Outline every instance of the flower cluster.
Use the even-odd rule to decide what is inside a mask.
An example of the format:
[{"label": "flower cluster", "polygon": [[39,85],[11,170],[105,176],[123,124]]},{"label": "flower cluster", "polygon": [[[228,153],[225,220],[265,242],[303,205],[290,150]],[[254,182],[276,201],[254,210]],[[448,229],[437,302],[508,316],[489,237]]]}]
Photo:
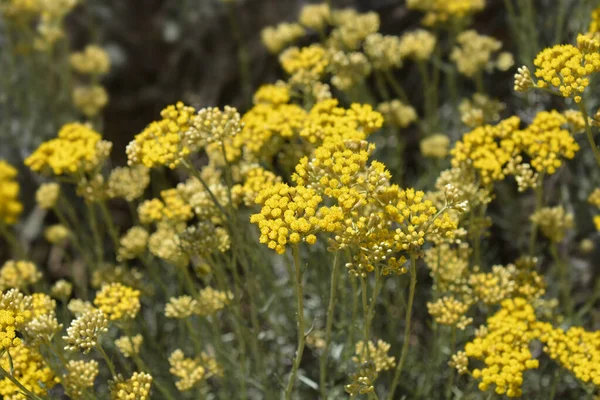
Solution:
[{"label": "flower cluster", "polygon": [[111,283],[103,286],[94,299],[94,305],[110,320],[132,319],[135,318],[140,309],[140,303],[139,299],[140,291],[131,288],[118,283]]},{"label": "flower cluster", "polygon": [[77,123],[71,123],[63,126],[60,130],[57,138],[45,142],[25,160],[25,165],[35,172],[51,173],[55,175],[69,175],[74,176],[92,171],[104,161],[109,154],[111,146],[110,142],[103,141],[100,134],[95,131],[88,125]]},{"label": "flower cluster", "polygon": [[36,266],[31,261],[17,260],[8,260],[0,269],[0,290],[4,290],[14,288],[23,290],[36,283],[42,276],[41,272],[39,272]]},{"label": "flower cluster", "polygon": [[9,225],[15,223],[20,215],[23,209],[21,202],[18,199],[20,188],[19,184],[16,180],[17,170],[5,161],[0,160],[0,223]]},{"label": "flower cluster", "polygon": [[484,9],[485,5],[485,0],[458,0],[454,1],[434,0],[407,0],[407,7],[410,9],[415,9],[426,13],[423,19],[422,23],[427,26],[432,26],[445,23],[452,19],[463,19],[471,15]]}]

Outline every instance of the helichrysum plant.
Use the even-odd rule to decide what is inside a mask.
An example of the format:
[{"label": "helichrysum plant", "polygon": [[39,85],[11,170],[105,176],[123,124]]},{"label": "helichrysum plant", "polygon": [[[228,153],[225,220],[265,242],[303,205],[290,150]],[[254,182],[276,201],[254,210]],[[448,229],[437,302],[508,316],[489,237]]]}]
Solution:
[{"label": "helichrysum plant", "polygon": [[[198,107],[192,99],[167,104],[120,149],[102,129],[102,111],[110,99],[101,79],[112,73],[110,48],[88,43],[75,52],[67,44],[64,20],[78,2],[9,0],[0,3],[0,12],[14,38],[50,58],[60,50],[73,79],[65,89],[77,112],[61,122],[53,137],[34,146],[21,164],[0,161],[0,395],[8,399],[314,399],[406,399],[595,398],[600,396],[600,336],[597,331],[598,277],[593,265],[600,222],[599,150],[596,143],[600,121],[595,81],[600,70],[600,9],[585,11],[591,21],[566,21],[566,1],[544,12],[557,22],[557,42],[574,26],[587,27],[566,41],[537,46],[543,36],[534,2],[504,1],[513,38],[492,36],[481,22],[486,1],[407,1],[405,7],[421,26],[391,35],[377,12],[335,7],[334,2],[304,4],[295,20],[264,27],[257,35],[281,70],[280,80],[253,85],[247,50],[237,17],[240,2],[222,0],[238,50],[241,94],[250,105]],[[36,176],[37,189],[30,194],[27,176]],[[119,153],[127,165],[113,166]]]}]

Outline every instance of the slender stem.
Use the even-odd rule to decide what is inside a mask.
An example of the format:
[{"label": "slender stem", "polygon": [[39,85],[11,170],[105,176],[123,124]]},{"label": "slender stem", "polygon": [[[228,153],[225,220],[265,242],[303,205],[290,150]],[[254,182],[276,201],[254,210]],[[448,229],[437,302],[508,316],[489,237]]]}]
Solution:
[{"label": "slender stem", "polygon": [[113,379],[117,379],[117,374],[113,363],[108,356],[103,348],[99,343],[97,346],[98,351],[100,352],[106,363],[113,378]]},{"label": "slender stem", "polygon": [[231,31],[238,48],[238,59],[240,70],[240,78],[243,91],[245,98],[244,100],[248,102],[251,100],[251,95],[252,87],[249,54],[243,35],[241,31],[238,17],[236,11],[234,2],[229,2],[232,4],[227,4],[228,8],[228,14],[230,22]]},{"label": "slender stem", "polygon": [[371,299],[369,305],[367,315],[366,325],[369,330],[373,319],[374,311],[377,301],[381,287],[382,282],[380,268],[378,265],[375,268],[375,285]]},{"label": "slender stem", "polygon": [[326,325],[325,340],[325,345],[322,353],[320,357],[320,379],[319,384],[321,399],[327,399],[327,382],[326,378],[327,372],[327,361],[329,354],[329,348],[331,340],[331,334],[334,316],[336,297],[336,290],[338,281],[339,267],[339,253],[337,250],[334,254],[333,264],[331,273],[330,290],[329,304],[328,304]]},{"label": "slender stem", "polygon": [[392,88],[397,96],[404,102],[409,105],[409,100],[407,95],[405,91],[398,80],[397,80],[393,74],[390,70],[384,70],[383,72],[389,83]]},{"label": "slender stem", "polygon": [[19,259],[26,260],[27,258],[26,254],[22,246],[18,240],[15,236],[7,227],[3,222],[0,222],[0,232],[10,245],[12,250]]},{"label": "slender stem", "polygon": [[292,391],[296,380],[298,370],[303,354],[305,343],[305,327],[304,316],[303,297],[302,274],[298,251],[298,246],[294,245],[292,249],[294,260],[296,293],[297,301],[297,330],[298,342],[296,354],[291,373],[285,393],[285,400],[291,400]]},{"label": "slender stem", "polygon": [[181,163],[186,169],[189,172],[197,179],[198,179],[211,198],[211,199],[223,215],[223,216],[227,217],[228,215],[227,211],[223,207],[218,200],[208,185],[197,170],[186,160],[182,160]]},{"label": "slender stem", "polygon": [[560,278],[559,279],[559,284],[562,302],[568,318],[570,319],[573,313],[573,309],[572,300],[570,295],[571,287],[567,266],[563,259],[560,256],[557,246],[556,242],[551,242],[550,247],[550,251],[553,258],[558,268]]},{"label": "slender stem", "polygon": [[401,353],[400,360],[397,365],[391,387],[387,397],[388,400],[393,400],[396,389],[397,388],[403,367],[406,360],[410,339],[410,334],[412,311],[417,280],[416,267],[416,260],[415,255],[411,253],[410,256],[410,284],[407,307],[405,317],[405,327],[402,351]]},{"label": "slender stem", "polygon": [[[533,214],[537,213],[541,209],[543,205],[543,192],[544,194],[543,185],[543,174],[540,174],[539,176],[537,185],[535,189],[535,209]],[[529,256],[533,257],[535,250],[535,245],[537,240],[538,228],[537,224],[534,221],[532,224],[532,231],[530,236],[529,249]]]},{"label": "slender stem", "polygon": [[600,150],[596,144],[593,135],[589,121],[589,117],[587,113],[584,100],[582,99],[579,105],[581,111],[584,119],[586,129],[586,133],[589,144],[593,151],[596,162],[600,167]]},{"label": "slender stem", "polygon": [[108,227],[109,234],[112,240],[115,247],[115,252],[119,250],[120,245],[119,236],[117,229],[114,223],[111,215],[104,200],[99,201],[99,206],[104,219]]},{"label": "slender stem", "polygon": [[[446,398],[450,399],[451,398],[452,388],[454,383],[455,373],[455,368],[451,368],[450,373],[450,375],[447,383],[446,392]],[[456,327],[455,325],[450,329],[452,329],[451,336],[451,354],[454,354],[456,349]]]}]

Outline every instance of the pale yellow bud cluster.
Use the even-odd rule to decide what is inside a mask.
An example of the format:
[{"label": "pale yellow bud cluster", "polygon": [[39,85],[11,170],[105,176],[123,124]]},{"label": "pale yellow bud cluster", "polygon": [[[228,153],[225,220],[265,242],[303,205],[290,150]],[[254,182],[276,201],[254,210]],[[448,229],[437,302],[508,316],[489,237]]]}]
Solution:
[{"label": "pale yellow bud cluster", "polygon": [[426,303],[430,315],[433,317],[435,322],[442,325],[454,326],[459,329],[464,330],[471,323],[473,319],[465,316],[471,305],[458,300],[452,296],[444,296],[433,302]]},{"label": "pale yellow bud cluster", "polygon": [[140,334],[133,336],[123,336],[115,340],[115,344],[124,357],[130,358],[138,354],[142,345],[143,341],[143,336]]},{"label": "pale yellow bud cluster", "polygon": [[416,111],[412,106],[405,104],[397,99],[395,99],[388,102],[383,102],[378,105],[377,110],[383,115],[386,126],[387,125],[395,127],[405,128],[418,119]]},{"label": "pale yellow bud cluster", "polygon": [[83,113],[86,117],[90,118],[95,116],[107,105],[109,98],[108,93],[104,87],[100,85],[88,85],[84,86],[78,86],[74,88],[72,96],[75,107]]},{"label": "pale yellow bud cluster", "polygon": [[47,210],[53,208],[56,204],[58,200],[60,193],[60,185],[57,183],[51,182],[53,183],[45,183],[41,185],[36,192],[36,202],[38,206],[42,209]]},{"label": "pale yellow bud cluster", "polygon": [[175,384],[178,390],[185,391],[192,389],[196,385],[204,380],[207,373],[206,369],[201,364],[199,359],[186,358],[182,350],[177,349],[170,355],[169,360],[170,367],[169,372],[179,379],[177,380]]},{"label": "pale yellow bud cluster", "polygon": [[81,351],[86,354],[98,345],[98,340],[100,336],[108,331],[108,321],[104,313],[100,310],[92,310],[84,313],[72,322],[70,327],[67,330],[67,336],[63,336],[63,339],[66,343],[65,350],[70,351]]},{"label": "pale yellow bud cluster", "polygon": [[134,372],[131,378],[124,380],[120,375],[116,381],[111,383],[110,388],[111,396],[111,400],[150,400],[150,392],[153,378],[150,374],[142,372]]},{"label": "pale yellow bud cluster", "polygon": [[106,74],[110,69],[110,59],[108,53],[100,47],[96,45],[89,45],[81,52],[72,53],[69,59],[72,68],[79,73],[85,75],[93,75],[98,76]]},{"label": "pale yellow bud cluster", "polygon": [[397,36],[387,35],[383,35],[379,33],[372,33],[366,37],[364,44],[364,50],[372,64],[374,69],[379,70],[387,70],[401,67],[402,63],[402,45],[400,40]]},{"label": "pale yellow bud cluster", "polygon": [[286,23],[284,22],[274,27],[270,26],[265,28],[261,31],[261,39],[263,43],[271,53],[277,54],[301,37],[305,35],[305,30],[300,24],[294,23]]},{"label": "pale yellow bud cluster", "polygon": [[399,48],[401,57],[411,59],[418,62],[423,62],[428,60],[431,56],[435,48],[437,41],[435,35],[428,31],[423,29],[419,29],[414,31],[406,33],[400,37],[400,43]]},{"label": "pale yellow bud cluster", "polygon": [[0,290],[4,290],[13,288],[22,290],[25,289],[39,281],[42,276],[41,272],[37,268],[33,262],[21,260],[10,260],[5,262],[0,269]]},{"label": "pale yellow bud cluster", "polygon": [[468,30],[459,34],[457,38],[458,45],[454,47],[451,53],[450,58],[456,65],[459,72],[467,77],[472,78],[490,65],[492,54],[497,51],[502,47],[502,43],[494,38],[484,35],[479,34],[473,30]]},{"label": "pale yellow bud cluster", "polygon": [[99,365],[97,361],[93,360],[86,361],[82,360],[74,361],[76,360],[71,360],[66,364],[67,374],[60,380],[67,394],[72,398],[81,398],[87,390],[94,387],[94,382],[99,372]]},{"label": "pale yellow bud cluster", "polygon": [[323,31],[328,24],[329,23],[331,11],[329,5],[325,3],[320,4],[307,4],[303,6],[300,12],[299,17],[299,22],[304,26],[310,29],[317,31]]},{"label": "pale yellow bud cluster", "polygon": [[420,145],[421,154],[425,157],[439,159],[443,159],[448,155],[449,151],[450,140],[448,136],[438,133],[427,137],[421,140]]},{"label": "pale yellow bud cluster", "polygon": [[145,190],[148,186],[150,182],[150,172],[148,168],[140,165],[137,165],[132,167],[119,167],[112,170],[107,183],[106,193],[109,198],[122,198],[130,202],[142,196]]},{"label": "pale yellow bud cluster", "polygon": [[368,76],[371,71],[371,66],[366,56],[360,52],[356,52],[346,53],[342,51],[334,51],[330,57],[330,65],[333,75],[330,82],[337,88],[343,91],[348,90],[358,85]]},{"label": "pale yellow bud cluster", "polygon": [[47,241],[52,244],[61,244],[65,242],[69,237],[71,233],[68,228],[61,224],[56,224],[48,227],[44,230],[44,236]]},{"label": "pale yellow bud cluster", "polygon": [[120,261],[133,259],[140,256],[145,252],[149,236],[147,230],[142,227],[134,226],[127,231],[120,239],[120,245],[117,258]]},{"label": "pale yellow bud cluster", "polygon": [[71,295],[73,290],[73,285],[69,282],[63,279],[62,279],[55,282],[52,286],[50,291],[52,296],[65,302]]},{"label": "pale yellow bud cluster", "polygon": [[556,207],[546,207],[539,210],[530,217],[531,221],[537,225],[545,236],[551,241],[555,243],[561,242],[569,229],[573,228],[574,224],[573,215],[566,212],[562,206]]},{"label": "pale yellow bud cluster", "polygon": [[94,304],[109,320],[134,319],[139,311],[141,306],[139,301],[140,291],[118,283],[113,283],[109,284],[105,284],[97,294],[94,300]]}]

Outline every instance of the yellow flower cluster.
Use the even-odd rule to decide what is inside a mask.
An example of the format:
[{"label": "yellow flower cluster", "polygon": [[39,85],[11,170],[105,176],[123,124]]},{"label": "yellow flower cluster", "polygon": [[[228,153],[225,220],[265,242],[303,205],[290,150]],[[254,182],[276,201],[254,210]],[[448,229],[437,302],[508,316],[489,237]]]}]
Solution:
[{"label": "yellow flower cluster", "polygon": [[197,358],[186,358],[182,350],[177,348],[169,357],[170,373],[180,379],[175,383],[178,390],[183,392],[191,389],[198,384],[203,382],[207,379],[214,376],[223,376],[223,370],[214,358],[203,352]]},{"label": "yellow flower cluster", "polygon": [[426,13],[422,23],[427,26],[432,26],[448,22],[451,19],[458,19],[467,17],[484,9],[485,5],[485,0],[455,0],[451,1],[439,0],[407,0],[407,8],[411,9],[415,9]]},{"label": "yellow flower cluster", "polygon": [[274,27],[268,26],[261,31],[261,39],[263,43],[271,53],[277,54],[292,43],[303,36],[304,36],[305,32],[304,28],[300,24],[294,23],[287,23],[283,22]]},{"label": "yellow flower cluster", "polygon": [[22,204],[18,199],[20,188],[19,184],[16,180],[17,170],[9,164],[3,160],[0,160],[0,223],[9,225],[15,223],[22,212],[23,208]]},{"label": "yellow flower cluster", "polygon": [[529,349],[529,342],[537,337],[535,326],[536,320],[533,307],[527,303],[523,298],[503,300],[501,310],[494,315],[488,318],[486,333],[465,345],[465,352],[468,357],[483,360],[486,366],[482,369],[473,369],[472,376],[476,379],[480,379],[479,390],[486,391],[490,385],[495,385],[495,393],[512,397],[520,397],[522,393],[521,387],[523,383],[523,374],[526,370],[537,368],[539,364],[538,360],[534,359]]},{"label": "yellow flower cluster", "polygon": [[78,86],[74,88],[72,96],[74,106],[89,118],[96,116],[107,104],[109,99],[106,89],[100,85],[88,85],[84,86]]},{"label": "yellow flower cluster", "polygon": [[397,127],[405,128],[418,119],[416,111],[412,106],[403,103],[397,99],[381,103],[377,106],[377,111],[382,114],[386,125]]},{"label": "yellow flower cluster", "polygon": [[58,133],[58,137],[43,143],[25,160],[25,164],[34,172],[52,173],[56,175],[74,175],[92,171],[100,165],[109,154],[111,145],[107,142],[101,140],[101,135],[93,130],[89,125],[77,123],[71,123],[63,126]]},{"label": "yellow flower cluster", "polygon": [[452,165],[458,167],[465,164],[474,167],[479,173],[484,184],[488,184],[494,181],[503,180],[507,174],[514,174],[519,172],[518,164],[522,164],[522,155],[531,159],[531,164],[539,173],[553,174],[562,165],[563,159],[572,159],[580,147],[567,130],[560,127],[567,122],[565,117],[555,111],[548,112],[543,111],[538,113],[530,125],[524,129],[519,129],[520,119],[514,116],[504,120],[496,125],[486,125],[478,127],[463,136],[462,140],[457,142],[451,152],[453,156]]},{"label": "yellow flower cluster", "polygon": [[572,214],[567,214],[562,206],[556,207],[546,207],[541,209],[530,216],[530,220],[539,226],[544,236],[554,243],[558,243],[562,241],[566,234],[567,230],[571,229],[574,223]]},{"label": "yellow flower cluster", "polygon": [[278,183],[262,190],[256,198],[256,203],[262,205],[261,213],[251,215],[251,222],[257,224],[261,233],[259,241],[278,253],[283,254],[287,243],[296,244],[303,241],[313,245],[316,241],[315,233],[320,222],[316,214],[318,207],[322,200],[321,196],[317,195],[315,190],[307,188],[303,186],[291,187],[284,183]]},{"label": "yellow flower cluster", "polygon": [[444,159],[448,155],[450,142],[450,138],[443,134],[434,134],[421,140],[420,145],[421,154],[425,157],[440,159]]},{"label": "yellow flower cluster", "polygon": [[208,287],[201,290],[198,296],[197,303],[196,314],[203,316],[208,316],[214,314],[228,305],[233,297],[233,293],[216,290],[210,287]]},{"label": "yellow flower cluster", "polygon": [[215,145],[220,152],[223,142],[230,139],[238,134],[241,130],[240,115],[234,107],[225,106],[223,110],[215,107],[202,109],[192,118],[188,132],[184,132],[185,142],[187,147],[194,151],[201,149],[209,145]]},{"label": "yellow flower cluster", "polygon": [[42,276],[41,272],[39,272],[36,266],[31,261],[17,260],[8,260],[0,269],[0,290],[4,290],[14,288],[23,290],[36,283]]},{"label": "yellow flower cluster", "polygon": [[379,113],[373,110],[371,106],[353,103],[348,110],[338,106],[338,101],[334,99],[330,99],[319,102],[312,107],[300,132],[300,136],[312,144],[319,145],[329,141],[334,142],[338,142],[346,140],[364,140],[367,136],[381,128],[383,124],[383,116]]},{"label": "yellow flower cluster", "polygon": [[60,244],[65,242],[69,237],[71,233],[68,228],[63,225],[59,224],[55,224],[48,227],[44,230],[44,237],[49,243],[56,244]]},{"label": "yellow flower cluster", "polygon": [[148,186],[150,182],[150,173],[149,169],[140,165],[130,167],[119,167],[112,170],[107,182],[106,195],[110,198],[122,198],[130,202],[142,196],[145,190]]},{"label": "yellow flower cluster", "polygon": [[307,81],[316,81],[324,74],[325,70],[329,63],[326,50],[320,45],[314,44],[309,46],[301,48],[295,47],[291,47],[281,54],[280,61],[282,68],[290,75],[303,76],[298,80]]},{"label": "yellow flower cluster", "polygon": [[379,33],[372,33],[365,38],[364,47],[365,54],[367,55],[372,64],[374,69],[379,70],[387,70],[401,67],[403,52],[401,41],[397,36],[389,35],[383,35]]},{"label": "yellow flower cluster", "polygon": [[452,296],[444,296],[433,302],[426,303],[430,315],[434,318],[435,322],[442,325],[455,326],[463,331],[472,321],[472,318],[466,317],[466,314],[470,307],[470,304],[458,300]]},{"label": "yellow flower cluster", "polygon": [[129,165],[135,165],[140,164],[150,168],[161,166],[167,166],[172,169],[179,165],[181,159],[187,157],[191,151],[186,145],[184,139],[184,133],[188,131],[190,127],[191,121],[195,113],[195,109],[180,102],[175,105],[170,105],[161,111],[161,120],[153,122],[145,128],[143,132],[135,136],[134,140],[130,142],[126,149]]},{"label": "yellow flower cluster", "polygon": [[33,318],[32,299],[30,296],[25,296],[15,288],[5,292],[0,292],[0,350],[4,351],[21,344],[21,340],[17,335],[17,331],[21,331],[24,326]]},{"label": "yellow flower cluster", "polygon": [[192,206],[186,200],[182,191],[176,188],[161,191],[161,196],[162,200],[157,198],[144,201],[138,208],[138,213],[140,220],[143,224],[149,224],[155,222],[166,222],[174,224],[187,221],[193,217]]},{"label": "yellow flower cluster", "polygon": [[600,33],[600,7],[599,7],[595,9],[594,9],[591,14],[591,19],[588,31],[588,33],[595,34]]},{"label": "yellow flower cluster", "polygon": [[[44,360],[43,356],[34,348],[20,344],[10,350],[10,356],[4,352],[0,358],[0,366],[6,371],[10,371],[14,378],[25,388],[37,396],[46,397],[49,390],[53,388],[59,381],[49,366]],[[15,400],[24,400],[29,397],[22,394],[22,389],[11,381],[7,376],[0,380],[0,394],[4,399]]]},{"label": "yellow flower cluster", "polygon": [[402,58],[406,58],[422,62],[428,60],[433,52],[437,42],[436,36],[424,29],[420,29],[404,34],[400,39],[400,55]]},{"label": "yellow flower cluster", "polygon": [[328,46],[342,50],[355,50],[359,48],[361,44],[369,35],[378,31],[380,26],[380,21],[379,16],[376,12],[358,13],[355,9],[349,8],[347,9],[335,10],[331,18],[332,23],[337,26],[332,31],[328,40]]},{"label": "yellow flower cluster", "polygon": [[371,65],[365,55],[360,52],[356,52],[346,53],[342,51],[332,51],[330,54],[329,63],[332,74],[331,82],[333,86],[343,91],[346,91],[361,84],[371,71]]},{"label": "yellow flower cluster", "polygon": [[543,111],[538,113],[532,122],[526,129],[516,132],[511,138],[516,146],[529,156],[531,165],[539,172],[543,172],[549,174],[553,174],[562,164],[562,159],[572,159],[580,148],[568,130],[560,128],[568,122],[563,115],[554,110],[549,112]]},{"label": "yellow flower cluster", "polygon": [[138,226],[134,226],[127,231],[120,239],[120,245],[117,256],[118,260],[126,260],[133,259],[143,254],[146,249],[149,235],[147,231],[143,228]]},{"label": "yellow flower cluster", "polygon": [[60,184],[53,182],[49,183],[42,183],[36,192],[36,202],[38,206],[42,209],[47,210],[52,209],[56,204],[60,195]]},{"label": "yellow flower cluster", "polygon": [[467,77],[472,78],[489,65],[493,53],[499,50],[502,46],[501,42],[489,36],[479,34],[474,30],[468,30],[459,34],[457,38],[458,45],[454,47],[451,53],[450,58],[456,65],[459,72]]},{"label": "yellow flower cluster", "polygon": [[109,320],[134,319],[140,309],[140,300],[139,302],[140,291],[132,289],[131,287],[125,286],[119,283],[111,283],[103,286],[94,299],[94,304],[99,310],[103,312]]},{"label": "yellow flower cluster", "polygon": [[352,357],[352,361],[358,366],[358,372],[351,375],[353,382],[345,386],[345,390],[353,397],[357,395],[370,393],[374,391],[374,383],[380,372],[392,369],[396,366],[396,359],[387,355],[391,345],[379,339],[376,344],[370,340],[366,346],[364,341],[357,342],[355,348],[355,356]]},{"label": "yellow flower cluster", "polygon": [[331,11],[329,5],[325,3],[320,4],[307,4],[303,6],[300,12],[299,16],[299,20],[300,24],[310,29],[317,31],[322,31],[328,24],[330,19]]},{"label": "yellow flower cluster", "polygon": [[572,45],[555,45],[557,46],[545,49],[538,54],[534,60],[534,64],[536,68],[535,75],[538,79],[536,86],[542,88],[557,88],[563,97],[572,97],[577,104],[581,101],[583,92],[589,84],[589,76],[593,73],[600,71],[600,53],[596,52],[589,53],[578,48]]},{"label": "yellow flower cluster", "polygon": [[264,103],[268,104],[275,105],[287,104],[290,100],[290,89],[286,84],[282,82],[278,82],[277,84],[269,84],[261,85],[254,94],[253,99],[254,104],[259,104]]},{"label": "yellow flower cluster", "polygon": [[108,331],[108,321],[104,313],[100,310],[94,309],[91,303],[83,306],[88,309],[82,313],[78,318],[72,321],[71,325],[67,330],[67,335],[62,337],[66,343],[65,350],[74,352],[80,350],[86,354],[98,345],[99,336]]},{"label": "yellow flower cluster", "polygon": [[474,128],[478,126],[495,122],[500,119],[500,112],[506,108],[506,105],[498,100],[489,97],[480,93],[476,93],[470,98],[465,99],[459,104],[459,109],[461,116],[461,121],[469,127]]},{"label": "yellow flower cluster", "polygon": [[141,346],[143,342],[143,337],[140,333],[132,337],[128,336],[123,336],[115,340],[115,344],[124,357],[129,358],[134,356],[138,354],[140,350]]},{"label": "yellow flower cluster", "polygon": [[81,52],[76,52],[71,55],[69,60],[71,65],[74,70],[81,74],[88,75],[95,75],[97,76],[106,74],[110,69],[110,59],[108,53],[100,47],[96,45],[89,45]]},{"label": "yellow flower cluster", "polygon": [[94,387],[94,382],[99,372],[99,365],[97,361],[93,360],[86,361],[82,360],[72,360],[67,363],[67,374],[61,379],[61,383],[68,395],[73,398],[81,398],[86,390]]},{"label": "yellow flower cluster", "polygon": [[152,377],[150,374],[142,372],[134,372],[130,379],[125,380],[121,377],[112,383],[110,390],[111,394],[111,400],[149,400],[152,381]]},{"label": "yellow flower cluster", "polygon": [[281,177],[279,177],[272,172],[265,169],[259,166],[253,165],[243,172],[243,184],[237,184],[231,188],[235,203],[242,201],[247,206],[249,207],[255,204],[256,197],[261,190],[265,188],[281,181]]},{"label": "yellow flower cluster", "polygon": [[600,387],[600,331],[589,332],[580,327],[572,327],[565,331],[561,328],[552,329],[549,323],[542,324],[541,330],[542,332],[540,339],[545,345],[544,350],[550,357],[560,363],[563,367],[572,372],[579,379],[586,383],[591,382],[597,387]]}]

